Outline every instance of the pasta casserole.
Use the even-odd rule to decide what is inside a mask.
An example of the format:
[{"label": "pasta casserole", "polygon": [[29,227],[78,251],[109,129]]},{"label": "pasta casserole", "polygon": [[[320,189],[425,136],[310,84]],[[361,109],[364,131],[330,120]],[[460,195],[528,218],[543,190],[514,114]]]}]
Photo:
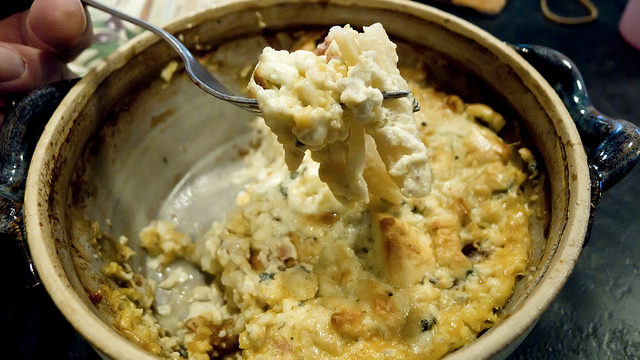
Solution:
[{"label": "pasta casserole", "polygon": [[[132,255],[125,237],[115,241],[124,255],[103,270],[121,286],[114,290],[102,287],[103,298],[118,314],[113,326],[152,353],[174,359],[438,359],[466,345],[500,321],[500,315],[518,279],[527,273],[531,249],[530,219],[545,212],[535,207],[542,193],[532,190],[540,175],[533,153],[519,143],[508,144],[498,134],[508,121],[488,105],[463,101],[459,96],[442,92],[428,84],[428,74],[419,67],[398,68],[395,50],[381,25],[374,25],[359,33],[349,27],[334,28],[315,50],[289,53],[266,49],[251,83],[267,119],[257,118],[251,127],[254,136],[247,146],[243,174],[251,173],[254,180],[236,196],[236,205],[202,237],[191,238],[170,220],[156,220],[140,231],[138,239],[148,254],[146,277],[134,273],[126,261]],[[380,90],[409,88],[422,109],[413,114],[411,98],[381,101]],[[96,227],[95,238],[105,237]]]}]

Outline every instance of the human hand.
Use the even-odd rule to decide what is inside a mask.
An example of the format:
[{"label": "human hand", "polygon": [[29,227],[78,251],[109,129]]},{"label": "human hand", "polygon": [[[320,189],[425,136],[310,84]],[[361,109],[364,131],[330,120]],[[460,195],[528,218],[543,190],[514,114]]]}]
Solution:
[{"label": "human hand", "polygon": [[79,0],[34,0],[29,10],[13,15],[0,21],[0,124],[4,119],[5,113],[12,105],[11,98],[56,81],[75,76],[65,64],[72,60],[92,43],[92,29],[88,14]]}]

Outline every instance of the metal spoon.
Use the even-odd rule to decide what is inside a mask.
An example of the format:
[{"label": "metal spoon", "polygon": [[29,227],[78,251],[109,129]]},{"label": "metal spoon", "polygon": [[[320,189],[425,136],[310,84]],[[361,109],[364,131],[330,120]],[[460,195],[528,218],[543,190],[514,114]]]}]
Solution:
[{"label": "metal spoon", "polygon": [[[139,26],[156,34],[166,41],[174,48],[185,63],[185,68],[190,79],[203,90],[217,98],[231,103],[245,110],[255,113],[260,114],[257,100],[249,98],[230,95],[230,91],[208,72],[185,46],[181,42],[168,32],[156,26],[137,18],[130,16],[115,9],[93,0],[82,0],[83,3],[110,14],[123,20]],[[408,90],[399,90],[395,91],[382,91],[384,99],[392,99],[406,97],[412,93]],[[419,111],[420,107],[414,99],[414,112]]]}]

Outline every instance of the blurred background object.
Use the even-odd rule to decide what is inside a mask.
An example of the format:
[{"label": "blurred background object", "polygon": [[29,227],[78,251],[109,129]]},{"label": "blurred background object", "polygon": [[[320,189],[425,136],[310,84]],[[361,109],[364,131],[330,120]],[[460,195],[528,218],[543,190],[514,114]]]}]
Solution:
[{"label": "blurred background object", "polygon": [[490,14],[497,14],[502,11],[508,0],[451,0],[451,3],[455,5],[469,7],[474,9],[480,12]]},{"label": "blurred background object", "polygon": [[624,39],[631,45],[640,51],[640,0],[629,0],[621,17],[619,24],[619,30]]},{"label": "blurred background object", "polygon": [[598,10],[596,6],[589,0],[575,0],[584,7],[583,11],[586,14],[582,15],[562,15],[557,13],[553,11],[549,5],[548,0],[540,0],[541,9],[544,15],[549,19],[556,22],[561,24],[574,25],[587,23],[595,20],[598,16]]}]

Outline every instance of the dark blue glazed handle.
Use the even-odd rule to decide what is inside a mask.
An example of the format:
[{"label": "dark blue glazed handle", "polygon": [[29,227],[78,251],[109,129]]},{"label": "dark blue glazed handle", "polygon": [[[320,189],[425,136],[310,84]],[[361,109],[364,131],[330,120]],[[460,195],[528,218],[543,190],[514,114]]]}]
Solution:
[{"label": "dark blue glazed handle", "polygon": [[25,186],[29,164],[36,144],[47,122],[64,97],[78,80],[66,80],[46,86],[29,94],[17,103],[5,119],[0,130],[0,232],[16,242],[18,250],[25,258],[26,269],[18,276],[24,278],[24,282],[29,286],[37,285],[40,281],[33,265],[26,241],[23,220],[23,206]]},{"label": "dark blue glazed handle", "polygon": [[602,193],[622,179],[636,164],[640,158],[640,131],[638,127],[629,121],[606,116],[596,110],[589,99],[583,79],[574,63],[566,56],[559,52],[544,46],[532,45],[511,45],[519,54],[539,71],[560,97],[571,115],[585,145],[589,150],[587,155],[591,178],[591,217],[589,223],[589,229],[591,229],[594,213],[599,203]]}]

